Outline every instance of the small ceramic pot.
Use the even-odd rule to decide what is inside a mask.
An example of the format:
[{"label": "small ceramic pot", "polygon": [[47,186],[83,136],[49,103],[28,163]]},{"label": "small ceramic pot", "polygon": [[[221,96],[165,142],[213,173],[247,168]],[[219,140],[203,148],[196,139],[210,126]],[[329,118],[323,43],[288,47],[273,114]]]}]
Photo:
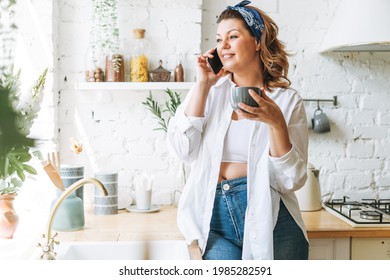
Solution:
[{"label": "small ceramic pot", "polygon": [[15,232],[17,228],[19,222],[19,218],[15,210],[13,205],[16,194],[2,194],[4,195],[0,195],[0,238],[3,238],[12,239]]}]

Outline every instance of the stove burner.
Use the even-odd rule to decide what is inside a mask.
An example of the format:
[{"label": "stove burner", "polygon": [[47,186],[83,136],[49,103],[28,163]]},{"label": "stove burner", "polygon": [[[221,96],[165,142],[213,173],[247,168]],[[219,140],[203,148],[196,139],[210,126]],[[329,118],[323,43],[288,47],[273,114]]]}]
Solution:
[{"label": "stove burner", "polygon": [[328,201],[323,203],[324,209],[333,214],[345,222],[354,227],[390,227],[390,199],[361,199],[360,201],[350,200],[348,196],[344,196],[340,199],[332,199]]},{"label": "stove burner", "polygon": [[390,216],[390,199],[379,199],[377,204],[378,208],[387,214],[389,214]]},{"label": "stove burner", "polygon": [[358,203],[350,202],[352,203],[349,203],[341,204],[348,209],[355,210],[356,210],[357,207],[360,206]]},{"label": "stove burner", "polygon": [[360,211],[360,216],[362,219],[373,220],[380,220],[382,215],[382,214],[376,211],[367,210],[364,210]]}]

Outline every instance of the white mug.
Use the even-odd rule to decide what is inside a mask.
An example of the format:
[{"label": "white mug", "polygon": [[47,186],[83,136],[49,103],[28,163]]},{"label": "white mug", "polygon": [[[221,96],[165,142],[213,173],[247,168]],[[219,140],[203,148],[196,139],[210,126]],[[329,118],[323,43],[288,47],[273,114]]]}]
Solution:
[{"label": "white mug", "polygon": [[137,209],[142,210],[147,210],[151,209],[151,204],[152,192],[149,188],[149,190],[137,190],[135,191],[136,197],[136,205]]}]

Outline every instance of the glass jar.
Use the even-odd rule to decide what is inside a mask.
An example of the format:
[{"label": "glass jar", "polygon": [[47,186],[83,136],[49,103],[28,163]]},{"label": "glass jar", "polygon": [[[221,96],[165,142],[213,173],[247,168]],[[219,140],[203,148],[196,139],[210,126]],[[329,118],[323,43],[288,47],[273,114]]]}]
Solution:
[{"label": "glass jar", "polygon": [[171,72],[165,69],[162,65],[162,60],[159,60],[159,67],[150,72],[150,78],[152,82],[169,82],[170,80]]},{"label": "glass jar", "polygon": [[148,41],[144,37],[145,33],[145,29],[133,29],[134,44],[131,52],[130,65],[130,82],[148,82],[149,68],[148,53],[149,49],[149,45]]},{"label": "glass jar", "polygon": [[108,51],[110,52],[106,55],[105,68],[105,73],[106,73],[105,77],[105,81],[108,82],[124,82],[124,72],[125,74],[124,65],[124,56],[122,55],[120,50],[119,49],[115,51]]},{"label": "glass jar", "polygon": [[104,82],[104,64],[105,64],[104,60],[105,54],[101,51],[97,50],[91,46],[87,49],[85,57],[85,81],[90,82]]}]

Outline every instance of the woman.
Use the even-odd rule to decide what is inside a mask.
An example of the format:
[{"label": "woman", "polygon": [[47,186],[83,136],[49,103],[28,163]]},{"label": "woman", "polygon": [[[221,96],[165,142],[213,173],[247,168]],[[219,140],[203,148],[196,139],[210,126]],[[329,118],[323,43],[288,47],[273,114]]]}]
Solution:
[{"label": "woman", "polygon": [[[250,1],[243,1],[236,6],[227,8],[218,18],[217,43],[218,54],[223,64],[223,68],[218,74],[214,74],[207,64],[206,58],[211,58],[212,49],[197,58],[197,81],[169,123],[168,138],[171,146],[182,160],[192,163],[191,172],[180,200],[178,211],[178,225],[188,243],[197,240],[204,259],[308,259],[308,244],[305,228],[294,192],[303,186],[306,180],[306,171],[308,136],[305,112],[302,99],[297,91],[289,87],[290,82],[287,78],[288,66],[287,55],[282,44],[277,38],[278,28],[268,16],[256,8],[249,6]],[[254,86],[262,89],[261,97],[250,91],[251,95],[260,107],[250,107],[243,104],[238,104],[243,110],[234,111],[230,105],[230,91],[236,86]]]}]

